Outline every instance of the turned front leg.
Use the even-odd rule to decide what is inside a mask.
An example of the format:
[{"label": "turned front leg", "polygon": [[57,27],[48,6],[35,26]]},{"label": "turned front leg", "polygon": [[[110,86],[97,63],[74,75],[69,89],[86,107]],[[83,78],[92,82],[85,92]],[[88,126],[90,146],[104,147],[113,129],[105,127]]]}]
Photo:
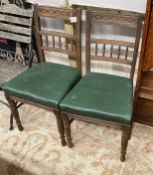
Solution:
[{"label": "turned front leg", "polygon": [[62,146],[65,146],[66,144],[64,132],[64,126],[62,118],[59,111],[54,111],[54,113],[56,116],[57,123],[58,129],[60,135],[61,143]]},{"label": "turned front leg", "polygon": [[71,130],[70,123],[68,115],[64,114],[62,114],[62,118],[64,123],[64,126],[66,137],[68,147],[71,148],[73,147],[73,145],[71,137]]},{"label": "turned front leg", "polygon": [[130,130],[130,126],[123,126],[122,132],[121,145],[121,155],[120,159],[123,163],[125,160],[126,152],[128,144]]}]

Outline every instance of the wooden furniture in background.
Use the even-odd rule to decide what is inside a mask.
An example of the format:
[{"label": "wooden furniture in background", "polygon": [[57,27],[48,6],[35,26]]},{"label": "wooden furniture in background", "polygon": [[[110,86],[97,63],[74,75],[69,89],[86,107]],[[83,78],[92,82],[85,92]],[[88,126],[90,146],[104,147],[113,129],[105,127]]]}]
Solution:
[{"label": "wooden furniture in background", "polygon": [[[7,82],[16,76],[24,71],[29,67],[27,66],[31,67],[33,58],[32,49],[32,28],[33,10],[31,9],[28,10],[22,9],[13,4],[8,4],[0,6],[0,58],[0,90],[2,90],[2,86]],[[27,54],[25,55],[27,59],[26,61],[30,64],[29,65],[25,65],[25,59],[23,55],[19,55],[16,51],[16,42],[18,42],[26,44],[27,48]],[[15,52],[10,49],[7,49],[12,47],[8,44],[13,43],[9,41],[14,41]],[[11,114],[10,121],[10,130],[14,129],[13,128],[13,118]],[[1,101],[0,102],[8,106],[5,102]],[[2,47],[3,44],[3,49]]]},{"label": "wooden furniture in background", "polygon": [[[28,45],[27,50],[27,54],[25,55],[29,62],[32,62],[32,59],[31,61],[33,55],[32,52],[32,24],[33,14],[33,10],[29,9],[29,10],[19,8],[14,4],[8,4],[6,5],[0,6],[0,38],[9,40],[21,43],[24,43]],[[21,57],[23,56],[16,54],[16,52],[13,52],[6,49],[2,49],[0,46],[0,57],[7,59],[12,59],[12,61],[17,60],[20,62],[22,61],[22,62],[26,61]]]},{"label": "wooden furniture in background", "polygon": [[0,0],[0,5],[8,4],[10,2],[7,0]]},{"label": "wooden furniture in background", "polygon": [[[63,17],[60,13],[60,9],[56,8],[53,7],[51,12],[47,13],[47,9],[46,7],[46,11],[40,8],[40,12],[38,12],[38,15],[45,17],[49,17],[55,19],[64,21],[64,26],[65,32],[46,31],[39,28],[40,32],[36,27],[35,38],[37,37],[36,43],[39,53],[40,60],[43,61],[45,60],[45,51],[49,51],[62,53],[67,54],[69,58],[73,58],[74,61],[75,59],[76,64],[75,69],[76,67],[81,74],[81,59],[80,61],[81,55],[81,22],[80,20],[81,11],[78,7],[77,10],[80,11],[80,12],[76,12],[76,10],[73,11],[73,8],[71,9],[72,11],[69,11],[69,8],[63,8]],[[69,24],[73,29],[72,33],[67,31],[65,24]],[[36,26],[38,26],[38,24],[37,24],[39,20],[37,20],[36,16],[35,18]],[[42,44],[42,49],[41,47]]]},{"label": "wooden furniture in background", "polygon": [[19,7],[21,8],[25,8],[24,9],[30,8],[29,2],[28,4],[25,0],[7,0],[10,2],[8,3],[15,4]]},{"label": "wooden furniture in background", "polygon": [[[62,101],[60,104],[60,106],[64,123],[68,146],[72,147],[70,123],[74,119],[90,122],[98,124],[103,124],[120,128],[122,130],[121,151],[121,156],[120,160],[125,162],[125,157],[128,141],[130,137],[131,133],[132,118],[133,102],[133,78],[135,67],[138,51],[141,30],[142,24],[142,19],[140,13],[134,13],[120,12],[112,10],[101,9],[101,11],[86,11],[86,69],[87,73],[79,82],[68,94]],[[115,25],[123,27],[123,31],[126,28],[133,28],[135,32],[135,42],[129,42],[122,40],[114,40],[98,38],[93,37],[92,28],[95,24],[102,25],[109,25],[113,26]],[[129,78],[121,77],[113,75],[99,73],[95,73],[91,72],[91,63],[93,60],[100,61],[106,61],[128,66],[131,68]],[[132,50],[132,57],[130,57],[129,50]],[[108,47],[109,48],[109,55],[108,52]]]},{"label": "wooden furniture in background", "polygon": [[137,82],[136,86],[135,97],[135,103],[134,120],[141,123],[151,125],[153,126],[153,0],[148,0],[147,3],[146,15],[145,18],[143,36],[142,41],[142,45],[140,62],[138,70]]}]

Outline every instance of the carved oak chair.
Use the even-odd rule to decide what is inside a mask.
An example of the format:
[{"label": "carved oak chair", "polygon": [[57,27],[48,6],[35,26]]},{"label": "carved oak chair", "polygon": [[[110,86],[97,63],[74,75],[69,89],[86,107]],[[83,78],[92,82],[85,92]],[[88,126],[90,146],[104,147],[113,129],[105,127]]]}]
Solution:
[{"label": "carved oak chair", "polygon": [[[60,103],[61,112],[64,123],[65,131],[67,139],[67,143],[69,147],[73,146],[71,139],[71,130],[70,125],[72,120],[76,119],[89,122],[93,122],[97,124],[105,124],[109,126],[114,126],[118,127],[122,129],[121,150],[121,155],[120,160],[125,162],[125,157],[128,141],[130,137],[131,127],[132,122],[133,100],[133,79],[134,73],[138,50],[140,36],[141,30],[141,15],[125,12],[108,10],[104,10],[98,11],[93,11],[87,10],[86,15],[86,67],[87,73]],[[115,25],[120,26],[124,28],[133,28],[135,32],[135,42],[130,42],[118,40],[102,39],[99,35],[98,39],[92,35],[92,31],[94,24],[105,25]],[[91,61],[105,61],[111,62],[115,64],[130,66],[131,69],[129,78],[122,77],[115,75],[100,73],[90,72],[91,65]],[[132,52],[132,56],[130,59],[130,52]]]},{"label": "carved oak chair", "polygon": [[[63,123],[59,111],[59,104],[60,102],[68,92],[80,78],[80,15],[81,13],[79,9],[63,8],[58,8],[46,6],[37,6],[37,4],[34,8],[35,28],[36,42],[39,53],[40,59],[40,64],[35,66],[16,77],[7,83],[2,87],[6,97],[11,107],[12,112],[18,126],[19,130],[23,130],[21,122],[19,118],[19,114],[15,102],[18,101],[29,104],[33,105],[52,111],[56,115],[57,123],[61,139],[61,142],[64,147],[65,144]],[[70,35],[60,30],[56,31],[46,30],[46,28],[42,27],[41,22],[42,18],[46,18],[52,20],[54,19],[62,21],[64,27],[64,22],[71,23],[74,27],[74,35]],[[72,67],[56,63],[46,62],[46,57],[45,51],[49,51],[54,52],[66,54],[76,59],[77,65],[77,69]],[[67,41],[71,41],[72,47],[67,47]]]}]

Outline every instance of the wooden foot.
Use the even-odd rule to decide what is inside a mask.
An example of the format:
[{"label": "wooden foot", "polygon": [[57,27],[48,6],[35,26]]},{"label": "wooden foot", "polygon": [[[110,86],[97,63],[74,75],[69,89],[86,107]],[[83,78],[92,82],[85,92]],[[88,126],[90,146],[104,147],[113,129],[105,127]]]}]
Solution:
[{"label": "wooden foot", "polygon": [[128,143],[130,131],[130,126],[123,126],[122,132],[121,145],[121,157],[120,158],[121,162],[124,162],[125,161],[125,157]]},{"label": "wooden foot", "polygon": [[61,140],[61,145],[63,146],[67,145],[66,144],[64,133],[64,126],[63,121],[61,117],[60,112],[56,111],[54,111],[54,112],[56,116],[57,124],[60,136]]},{"label": "wooden foot", "polygon": [[15,101],[14,101],[7,95],[5,95],[6,98],[10,106],[12,113],[12,114],[15,119],[19,130],[22,131],[23,129],[23,127],[20,120],[18,111]]},{"label": "wooden foot", "polygon": [[73,145],[71,137],[71,131],[69,118],[66,114],[62,114],[62,118],[64,123],[64,127],[66,136],[67,142],[68,147],[71,148],[73,147]]}]

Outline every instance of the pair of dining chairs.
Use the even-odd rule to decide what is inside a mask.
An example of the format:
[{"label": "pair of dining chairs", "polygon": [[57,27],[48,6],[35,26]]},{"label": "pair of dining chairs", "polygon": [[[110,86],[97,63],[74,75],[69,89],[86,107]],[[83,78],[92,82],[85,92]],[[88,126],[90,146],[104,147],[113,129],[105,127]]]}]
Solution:
[{"label": "pair of dining chairs", "polygon": [[[141,30],[142,18],[140,14],[107,9],[102,9],[94,11],[90,9],[86,9],[86,20],[85,24],[86,42],[86,75],[81,75],[81,9],[63,8],[59,8],[36,5],[34,9],[35,27],[35,31],[37,46],[39,52],[40,64],[37,65],[21,74],[10,81],[3,86],[6,98],[11,106],[12,112],[18,126],[19,130],[23,130],[16,105],[16,101],[19,101],[41,107],[54,112],[56,117],[62,145],[67,145],[72,148],[73,144],[71,138],[71,130],[70,125],[74,119],[76,119],[99,124],[103,123],[107,125],[118,127],[122,129],[121,150],[121,161],[125,161],[125,156],[128,142],[131,133],[133,110],[133,79],[139,44]],[[135,36],[134,42],[129,42],[125,41],[95,38],[92,34],[92,28],[94,24],[120,26],[124,28],[132,28]],[[100,61],[107,61],[130,67],[130,74],[129,78],[122,77],[108,74],[91,72],[91,65],[93,60]],[[52,18],[63,21],[72,25],[73,27],[73,34],[67,34],[66,32],[48,31],[41,27],[41,20],[44,18]],[[46,57],[45,51],[60,52],[68,55],[78,63],[76,68],[50,62],[46,62],[45,55]]]}]

